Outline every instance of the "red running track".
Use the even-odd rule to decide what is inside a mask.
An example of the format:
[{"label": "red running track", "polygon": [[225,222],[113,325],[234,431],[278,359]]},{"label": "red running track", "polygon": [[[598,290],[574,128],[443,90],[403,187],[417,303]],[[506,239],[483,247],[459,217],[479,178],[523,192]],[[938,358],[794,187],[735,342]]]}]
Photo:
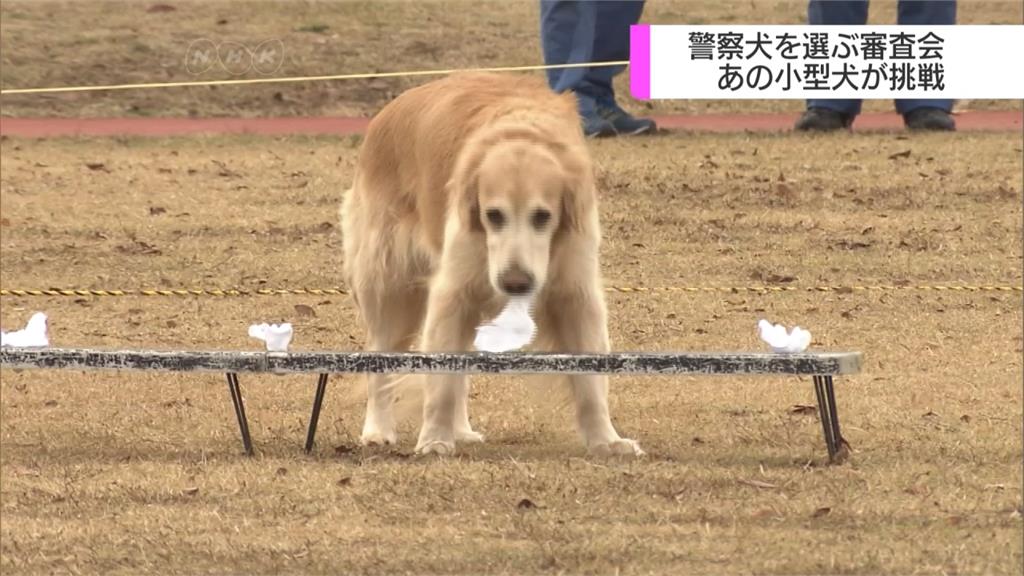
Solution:
[{"label": "red running track", "polygon": [[[368,124],[368,118],[334,117],[276,117],[267,118],[0,118],[0,135],[24,137],[93,136],[168,136],[202,134],[315,135],[338,135],[362,133]],[[659,127],[671,130],[717,132],[774,132],[792,130],[797,114],[705,114],[655,117]],[[956,115],[958,131],[1011,131],[1021,132],[1024,128],[1024,111],[970,111]],[[854,130],[903,130],[903,122],[897,113],[867,113],[859,116],[854,126]]]}]

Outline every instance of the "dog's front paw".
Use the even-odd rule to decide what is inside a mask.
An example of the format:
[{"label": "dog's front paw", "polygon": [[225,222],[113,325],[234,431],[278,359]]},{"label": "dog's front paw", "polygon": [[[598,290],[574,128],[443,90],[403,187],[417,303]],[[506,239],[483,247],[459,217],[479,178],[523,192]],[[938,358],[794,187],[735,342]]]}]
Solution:
[{"label": "dog's front paw", "polygon": [[435,454],[439,456],[448,456],[454,454],[455,450],[455,443],[441,440],[430,440],[426,441],[421,441],[415,450],[416,454],[424,455]]},{"label": "dog's front paw", "polygon": [[590,446],[588,451],[591,456],[604,457],[618,456],[635,457],[641,457],[646,454],[642,449],[637,441],[629,439],[621,438],[608,442],[597,443]]},{"label": "dog's front paw", "polygon": [[372,417],[366,419],[360,439],[361,444],[365,446],[376,446],[393,445],[397,443],[397,435],[393,424],[381,425],[380,420]]},{"label": "dog's front paw", "polygon": [[467,443],[483,443],[485,439],[484,435],[470,429],[459,431],[458,429],[455,433],[456,441]]},{"label": "dog's front paw", "polygon": [[364,431],[360,437],[360,441],[363,446],[380,446],[393,445],[397,443],[397,434],[394,432],[386,433],[379,431]]}]

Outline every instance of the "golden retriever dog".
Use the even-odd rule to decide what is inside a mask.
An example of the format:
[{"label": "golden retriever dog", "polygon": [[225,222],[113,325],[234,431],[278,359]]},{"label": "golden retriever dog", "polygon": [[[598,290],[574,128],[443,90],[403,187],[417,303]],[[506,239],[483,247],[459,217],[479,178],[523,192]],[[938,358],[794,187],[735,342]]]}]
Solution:
[{"label": "golden retriever dog", "polygon": [[[342,204],[344,275],[366,329],[368,351],[407,351],[418,337],[422,352],[462,352],[470,350],[477,325],[496,314],[512,296],[532,296],[539,340],[552,352],[607,353],[609,344],[599,262],[600,231],[593,170],[573,95],[555,95],[540,78],[463,72],[408,90],[384,107],[369,126],[358,158],[353,185]],[[416,453],[453,454],[457,442],[480,442],[484,438],[472,429],[468,415],[467,375],[424,375],[423,417]],[[594,375],[571,375],[570,380],[578,428],[588,452],[598,455],[642,455],[637,442],[619,436],[609,415],[607,377]],[[367,410],[361,440],[365,445],[396,443],[392,390],[387,375],[367,375]]]}]

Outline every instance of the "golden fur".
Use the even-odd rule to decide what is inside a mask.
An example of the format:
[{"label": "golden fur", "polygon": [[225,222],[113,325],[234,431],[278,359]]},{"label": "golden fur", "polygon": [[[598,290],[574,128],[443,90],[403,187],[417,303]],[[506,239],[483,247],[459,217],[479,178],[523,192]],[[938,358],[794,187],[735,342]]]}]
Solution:
[{"label": "golden fur", "polygon": [[[598,257],[600,233],[593,169],[572,94],[555,95],[540,78],[522,76],[471,73],[454,75],[408,90],[385,107],[371,122],[359,156],[354,182],[343,203],[344,274],[367,330],[368,351],[407,351],[419,336],[419,349],[428,352],[469,350],[477,325],[499,311],[511,294],[527,291],[534,295],[534,312],[541,342],[554,351],[608,353],[609,347]],[[468,383],[465,375],[425,376],[422,426],[416,452],[451,454],[457,441],[483,441],[469,424],[467,405]],[[579,430],[591,453],[642,455],[635,441],[620,437],[609,420],[606,377],[571,376]],[[368,375],[367,413],[361,440],[368,445],[396,442],[391,392],[386,375]]]}]

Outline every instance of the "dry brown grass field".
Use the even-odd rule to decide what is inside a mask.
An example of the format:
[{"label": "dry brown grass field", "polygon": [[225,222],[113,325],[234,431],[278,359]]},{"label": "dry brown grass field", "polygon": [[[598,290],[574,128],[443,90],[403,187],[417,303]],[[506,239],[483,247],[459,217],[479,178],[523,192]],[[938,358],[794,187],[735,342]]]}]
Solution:
[{"label": "dry brown grass field", "polygon": [[[4,89],[359,73],[542,64],[539,34],[539,3],[535,0],[412,0],[263,2],[176,0],[93,1],[5,0],[0,6],[0,84]],[[422,81],[419,77],[369,80],[210,87],[3,97],[2,116],[267,116],[370,115],[395,94]],[[647,3],[643,21],[655,24],[797,24],[806,22],[806,2],[789,0],[653,0]],[[265,73],[239,71],[237,62],[200,71],[186,66],[188,48],[197,42],[221,46],[226,55],[232,46],[256,49],[263,43],[280,41],[281,66],[266,64]],[[802,105],[799,101],[684,100],[641,104],[625,98],[629,107],[639,112],[670,113],[799,111]],[[957,22],[964,24],[1024,24],[1024,4],[1015,0],[961,0]],[[895,24],[896,0],[872,0],[870,23]],[[1020,101],[973,101],[969,105],[975,109],[1020,107]],[[866,111],[892,111],[892,102],[872,100],[865,102]],[[628,95],[627,75],[621,75],[616,88],[621,95]]]},{"label": "dry brown grass field", "polygon": [[[854,454],[843,466],[826,466],[821,430],[810,381],[791,377],[613,378],[613,411],[619,429],[641,440],[650,456],[636,462],[586,459],[575,437],[568,408],[537,393],[544,388],[528,378],[477,378],[471,414],[489,441],[445,460],[410,456],[416,420],[406,422],[398,448],[365,450],[357,442],[363,412],[359,378],[337,378],[329,390],[314,455],[300,452],[313,391],[313,377],[249,377],[242,382],[258,454],[244,457],[224,381],[213,375],[3,371],[0,401],[0,569],[5,574],[389,573],[412,574],[821,574],[1015,574],[1022,567],[1022,293],[903,290],[768,293],[609,293],[611,329],[616,350],[759,350],[754,323],[762,317],[810,328],[818,350],[860,350],[866,355],[863,374],[837,380],[839,412]],[[612,287],[1021,284],[1021,137],[1011,134],[706,135],[693,133],[593,143],[600,166],[605,276]],[[210,137],[177,139],[3,140],[0,186],[0,284],[5,288],[335,287],[341,282],[337,205],[350,177],[359,139]],[[358,349],[363,339],[351,303],[343,296],[30,298],[4,296],[0,321],[6,330],[19,326],[36,310],[48,311],[55,346],[258,349],[245,330],[251,321],[293,321],[298,349]]]},{"label": "dry brown grass field", "polygon": [[[1022,143],[1020,134],[849,134],[824,136],[689,133],[592,144],[600,169],[605,278],[612,287],[893,286],[897,289],[772,292],[609,292],[610,326],[615,350],[759,350],[755,324],[762,317],[811,329],[818,350],[862,350],[864,373],[837,380],[839,415],[854,452],[847,464],[828,466],[810,381],[791,377],[613,378],[612,398],[615,423],[650,453],[640,461],[586,459],[571,426],[571,408],[532,378],[476,378],[471,415],[489,441],[448,459],[413,457],[415,418],[404,423],[399,447],[366,450],[357,444],[363,411],[359,377],[336,378],[329,389],[315,452],[301,453],[314,377],[247,377],[241,381],[258,453],[244,457],[225,384],[215,375],[3,371],[0,381],[0,574],[580,574],[1019,574],[1024,564],[1022,294],[1018,291],[937,291],[916,286],[1022,285]],[[340,286],[338,203],[350,180],[359,138],[198,137],[174,139],[4,139],[0,144],[0,286],[4,288],[327,288]],[[4,1],[0,6],[0,84],[5,88],[231,78],[230,69],[191,74],[183,65],[188,46],[199,38],[252,45],[280,39],[284,52],[281,76],[540,63],[536,2],[111,2]],[[0,325],[19,328],[36,309],[48,312],[55,346],[256,350],[245,329],[254,321],[292,321],[298,350],[360,350],[363,336],[347,296],[0,298]],[[375,80],[3,98],[2,116],[251,116],[368,115],[418,79]],[[802,23],[804,2],[660,0],[649,2],[644,20],[653,23]],[[797,111],[799,101],[627,102],[629,108],[658,113]],[[961,23],[1021,24],[1020,2],[961,1]],[[871,22],[893,22],[895,1],[874,0]],[[974,101],[972,108],[1020,108],[1020,102]],[[873,101],[865,109],[889,110],[892,103]]]}]

